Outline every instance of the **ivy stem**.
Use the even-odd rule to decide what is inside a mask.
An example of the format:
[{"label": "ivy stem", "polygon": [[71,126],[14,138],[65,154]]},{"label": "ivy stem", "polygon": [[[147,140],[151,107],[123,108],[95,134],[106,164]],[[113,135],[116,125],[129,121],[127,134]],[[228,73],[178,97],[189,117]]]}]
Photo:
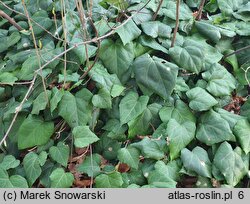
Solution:
[{"label": "ivy stem", "polygon": [[180,7],[180,0],[176,0],[176,23],[173,35],[173,38],[171,43],[171,47],[175,47],[174,46],[176,40],[177,30],[178,32],[179,21]]},{"label": "ivy stem", "polygon": [[232,55],[240,53],[240,52],[245,50],[250,49],[250,45],[246,46],[235,51],[226,55],[223,57],[224,59]]},{"label": "ivy stem", "polygon": [[162,5],[163,1],[164,0],[160,0],[160,1],[158,5],[157,9],[152,18],[153,21],[155,21],[159,11]]},{"label": "ivy stem", "polygon": [[204,3],[205,5],[206,0],[201,0],[201,1],[198,12],[197,19],[198,21],[201,20],[203,8],[204,8]]}]

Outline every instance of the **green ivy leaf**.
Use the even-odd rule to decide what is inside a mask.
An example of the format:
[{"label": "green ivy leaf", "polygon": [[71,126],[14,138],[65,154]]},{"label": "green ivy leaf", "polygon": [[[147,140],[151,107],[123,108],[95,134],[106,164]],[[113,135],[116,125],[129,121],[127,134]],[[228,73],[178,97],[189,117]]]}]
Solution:
[{"label": "green ivy leaf", "polygon": [[249,121],[250,119],[250,98],[248,98],[248,99],[243,105],[241,108],[241,115],[244,116],[248,117]]},{"label": "green ivy leaf", "polygon": [[117,32],[120,37],[123,43],[123,45],[127,45],[125,44],[129,43],[135,39],[140,36],[141,32],[141,31],[136,25],[132,19],[130,20],[124,25],[117,29],[116,30],[116,34]]},{"label": "green ivy leaf", "polygon": [[113,6],[123,10],[125,10],[128,6],[129,5],[127,1],[123,0],[101,0],[100,4],[107,3],[108,3]]},{"label": "green ivy leaf", "polygon": [[150,126],[150,122],[152,119],[152,115],[149,109],[147,108],[146,108],[141,115],[140,115],[136,118],[128,122],[129,129],[128,132],[128,139],[133,138],[137,135],[146,135],[149,131]]},{"label": "green ivy leaf", "polygon": [[[131,11],[131,14],[137,14],[133,16],[133,19],[137,25],[139,25],[143,22],[150,21],[152,19],[153,13],[150,9],[144,8],[142,3],[140,4],[136,4],[138,5],[132,6],[130,7]],[[141,12],[137,13],[136,12],[138,9],[141,9],[141,10]],[[143,8],[142,10],[141,8]],[[134,8],[134,12],[133,10]]]},{"label": "green ivy leaf", "polygon": [[68,188],[72,186],[74,179],[74,178],[73,174],[69,172],[65,173],[66,172],[62,169],[64,168],[58,168],[54,170],[49,177],[50,177],[51,183],[51,188]]},{"label": "green ivy leaf", "polygon": [[188,170],[196,172],[197,174],[201,176],[210,178],[212,177],[211,173],[212,165],[209,159],[207,152],[202,148],[197,146],[192,151],[192,152],[185,148],[181,151],[181,159],[183,163],[183,166]]},{"label": "green ivy leaf", "polygon": [[60,90],[55,87],[52,90],[52,92],[50,102],[50,108],[51,112],[52,112],[57,108],[58,104],[61,100],[64,94],[64,89],[60,89]]},{"label": "green ivy leaf", "polygon": [[69,146],[64,144],[63,142],[60,142],[56,145],[58,146],[54,146],[50,147],[49,152],[50,155],[53,160],[54,160],[65,167],[67,167],[67,165],[69,157],[69,150],[70,152]]},{"label": "green ivy leaf", "polygon": [[54,131],[54,126],[53,122],[44,122],[41,118],[37,116],[29,115],[23,122],[18,131],[18,147],[19,149],[23,149],[31,147],[38,145],[43,145],[47,143],[52,135]]},{"label": "green ivy leaf", "polygon": [[74,137],[74,145],[77,147],[81,148],[86,147],[91,144],[99,140],[99,138],[90,130],[88,126],[78,126],[74,128],[72,132]]},{"label": "green ivy leaf", "polygon": [[92,107],[90,103],[91,103],[92,93],[86,89],[83,89],[78,92],[77,92],[75,96],[69,92],[67,90],[64,94],[59,104],[59,115],[63,117],[67,122],[70,126],[72,128],[76,127],[77,126],[86,125],[89,120],[90,120],[91,116]]},{"label": "green ivy leaf", "polygon": [[28,188],[28,185],[26,179],[19,175],[13,175],[9,177],[8,172],[5,170],[0,168],[0,188]]},{"label": "green ivy leaf", "polygon": [[196,27],[199,32],[205,36],[210,39],[215,43],[217,43],[220,39],[221,37],[220,30],[216,27],[204,21],[196,21],[195,24]]},{"label": "green ivy leaf", "polygon": [[15,82],[16,80],[17,82],[18,78],[14,76],[14,74],[7,72],[2,72],[4,73],[0,73],[0,82],[6,84],[13,86],[13,85]]},{"label": "green ivy leaf", "polygon": [[100,52],[100,58],[103,62],[105,67],[107,67],[108,71],[113,74],[116,74],[121,81],[125,80],[124,76],[128,73],[129,66],[132,64],[134,57],[134,48],[132,43],[129,43],[124,46],[120,41],[113,42],[112,40],[104,40],[101,45]]},{"label": "green ivy leaf", "polygon": [[58,78],[58,83],[71,82],[76,82],[76,83],[80,81],[80,75],[77,73],[75,72],[71,74],[65,73],[67,74],[60,74],[58,75],[59,79]]},{"label": "green ivy leaf", "polygon": [[117,158],[117,153],[118,151],[121,147],[121,143],[116,140],[112,139],[108,137],[107,138],[107,134],[105,134],[101,136],[100,139],[95,145],[96,152],[102,155],[105,159],[109,160],[113,160]]},{"label": "green ivy leaf", "polygon": [[38,155],[40,166],[43,166],[45,163],[47,159],[48,154],[46,153],[48,152],[43,151]]},{"label": "green ivy leaf", "polygon": [[222,173],[226,180],[229,185],[234,186],[240,181],[247,172],[247,170],[241,157],[235,152],[233,150],[230,144],[226,142],[223,142],[218,149],[215,154],[214,158],[213,163],[219,170]]},{"label": "green ivy leaf", "polygon": [[155,93],[166,99],[170,96],[175,86],[178,72],[178,68],[176,65],[166,61],[166,60],[156,57],[151,58],[150,55],[146,54],[139,57],[135,60],[133,64],[133,68],[135,75],[136,80],[139,86],[144,90],[150,91]]},{"label": "green ivy leaf", "polygon": [[243,2],[243,0],[229,0],[231,1],[223,0],[217,0],[218,5],[221,11],[226,13],[227,14],[231,15],[231,14],[241,6]]},{"label": "green ivy leaf", "polygon": [[[96,53],[97,49],[98,48],[92,45],[86,44],[86,47],[85,49],[85,45],[80,45],[78,46],[74,49],[72,51],[78,58],[80,62],[80,63],[84,64],[87,59],[86,58],[86,48],[87,48],[88,53],[88,57],[90,58],[94,56]],[[78,44],[84,41],[80,38],[74,37],[72,41],[71,39],[71,43],[76,44]]]},{"label": "green ivy leaf", "polygon": [[190,101],[189,103],[189,107],[194,110],[197,111],[204,111],[208,110],[218,103],[216,99],[212,96],[205,90],[199,87],[196,87],[186,92],[186,94]]},{"label": "green ivy leaf", "polygon": [[164,53],[168,54],[168,49],[167,49],[156,41],[157,40],[148,36],[142,35],[141,37],[140,35],[138,42],[139,40],[139,42],[142,46],[151,48],[151,49],[160,51]]},{"label": "green ivy leaf", "polygon": [[51,186],[51,182],[49,177],[54,169],[57,167],[57,164],[56,164],[51,161],[47,161],[43,167],[42,168],[42,173],[40,177],[40,180],[39,180],[41,184],[42,185],[47,188],[49,188]]},{"label": "green ivy leaf", "polygon": [[146,180],[141,170],[140,169],[136,170],[131,168],[129,172],[122,173],[123,180],[124,182],[122,188],[126,187],[130,184],[144,185],[146,181]]},{"label": "green ivy leaf", "polygon": [[149,172],[147,179],[148,179],[148,183],[154,185],[158,185],[160,184],[164,186],[164,187],[175,188],[177,183],[176,181],[179,179],[178,172],[180,170],[178,166],[176,161],[172,161],[167,164],[166,165],[163,161],[159,161],[155,163],[153,171]]},{"label": "green ivy leaf", "polygon": [[250,126],[249,122],[245,119],[242,120],[239,120],[234,127],[233,132],[235,133],[236,137],[238,140],[242,148],[246,155],[247,154],[250,152]]},{"label": "green ivy leaf", "polygon": [[245,117],[238,115],[232,112],[230,112],[226,110],[221,108],[217,108],[216,111],[217,112],[220,114],[223,119],[227,121],[231,129],[233,130],[234,127],[239,120],[245,119]]},{"label": "green ivy leaf", "polygon": [[36,11],[43,9],[41,10],[46,10],[50,7],[52,3],[55,3],[51,0],[45,0],[41,2],[36,0],[30,0],[26,3],[27,5],[27,10],[32,13],[38,12]]},{"label": "green ivy leaf", "polygon": [[123,182],[123,180],[121,174],[118,172],[111,172],[113,173],[105,174],[101,174],[95,178],[95,184],[96,188],[120,188],[122,186]]},{"label": "green ivy leaf", "polygon": [[110,93],[112,97],[115,97],[120,96],[125,89],[126,88],[120,85],[114,84],[111,89],[111,92]]},{"label": "green ivy leaf", "polygon": [[161,37],[166,38],[170,38],[171,32],[172,32],[172,28],[169,26],[159,21],[146,21],[148,22],[143,22],[141,25],[143,32],[149,36],[153,38]]},{"label": "green ivy leaf", "polygon": [[188,121],[185,122],[181,124],[179,123],[174,119],[170,119],[167,126],[167,131],[169,139],[169,143],[170,155],[171,160],[173,160],[179,156],[179,154],[184,147],[185,147],[194,139],[195,135],[196,126],[194,122]]},{"label": "green ivy leaf", "polygon": [[166,138],[168,134],[167,131],[167,127],[168,123],[162,123],[153,133],[152,138],[156,139],[159,138]]},{"label": "green ivy leaf", "polygon": [[196,122],[196,119],[193,114],[189,108],[184,102],[180,100],[176,100],[174,106],[165,106],[161,109],[159,113],[161,120],[165,123],[167,123],[171,118],[176,120],[177,122],[181,124],[187,121]]},{"label": "green ivy leaf", "polygon": [[187,41],[189,40],[185,41],[182,47],[178,46],[174,46],[174,47],[169,49],[169,54],[178,66],[187,70],[193,72],[197,74],[202,70],[204,61],[204,55],[201,48],[193,45],[192,41]]},{"label": "green ivy leaf", "polygon": [[53,21],[48,17],[48,15],[47,11],[44,10],[38,11],[31,17],[35,22],[39,22],[39,26],[32,22],[33,31],[36,36],[42,34],[42,33],[46,31],[44,30],[49,30],[52,25],[53,25]]},{"label": "green ivy leaf", "polygon": [[2,97],[5,91],[5,88],[1,87],[0,88],[0,97]]},{"label": "green ivy leaf", "polygon": [[20,161],[15,159],[17,158],[13,157],[15,156],[10,155],[6,155],[3,159],[1,163],[0,164],[0,169],[7,170],[16,168],[18,165],[19,167]]},{"label": "green ivy leaf", "polygon": [[174,90],[176,90],[178,92],[184,92],[190,90],[189,86],[186,84],[185,80],[181,77],[177,77],[176,84]]},{"label": "green ivy leaf", "polygon": [[[176,2],[174,1],[167,1],[162,5],[164,5],[164,9],[162,9],[162,15],[164,15],[173,20],[177,19],[176,18]],[[188,20],[192,18],[192,11],[185,3],[181,3],[180,6],[180,14],[179,19],[182,20]]]},{"label": "green ivy leaf", "polygon": [[131,144],[131,147],[134,147],[140,150],[142,154],[145,158],[151,158],[157,160],[163,159],[167,150],[167,146],[165,141],[164,140],[150,139],[147,137],[145,137],[142,141]]},{"label": "green ivy leaf", "polygon": [[246,4],[241,6],[239,10],[238,11],[233,13],[233,16],[238,19],[243,21],[248,22],[250,21],[250,2],[249,2]]},{"label": "green ivy leaf", "polygon": [[131,167],[135,169],[138,169],[139,162],[139,158],[140,154],[138,150],[137,149],[132,147],[127,147],[129,148],[122,148],[118,151],[118,155],[117,156],[120,162],[125,163]]},{"label": "green ivy leaf", "polygon": [[224,67],[217,63],[212,65],[211,66],[209,70],[203,73],[202,74],[203,79],[204,79],[208,82],[206,88],[210,93],[217,97],[231,95],[231,93],[236,87],[236,81],[234,78]]},{"label": "green ivy leaf", "polygon": [[200,118],[196,134],[197,139],[204,143],[208,145],[212,145],[220,142],[227,141],[234,141],[235,139],[234,135],[233,135],[229,125],[227,121],[222,118],[219,114],[212,110],[210,110],[210,111],[204,114]]},{"label": "green ivy leaf", "polygon": [[121,125],[122,125],[134,119],[142,113],[146,108],[149,98],[148,96],[138,96],[138,93],[131,91],[129,93],[128,92],[124,98],[123,97],[119,105],[120,111],[120,117]]},{"label": "green ivy leaf", "polygon": [[0,41],[3,42],[0,48],[0,53],[5,51],[10,47],[16,44],[21,38],[20,34],[18,32],[14,32],[9,36],[1,36],[0,34]]},{"label": "green ivy leaf", "polygon": [[45,92],[40,93],[37,98],[33,101],[33,108],[31,114],[39,115],[39,113],[40,111],[45,109],[49,101],[47,100],[49,100],[51,96],[51,92],[50,90],[46,90],[46,94]]},{"label": "green ivy leaf", "polygon": [[200,4],[199,0],[187,0],[186,3],[189,7],[194,7],[198,8],[198,7]]},{"label": "green ivy leaf", "polygon": [[99,108],[106,109],[110,109],[112,108],[112,104],[111,97],[109,91],[105,88],[103,88],[98,91],[98,94],[94,95],[92,98],[92,102],[94,106]]},{"label": "green ivy leaf", "polygon": [[41,161],[39,157],[36,153],[32,152],[29,152],[24,158],[23,162],[24,170],[26,174],[29,185],[31,187],[37,179],[41,174],[42,173],[41,166]]},{"label": "green ivy leaf", "polygon": [[202,50],[204,57],[205,63],[204,68],[206,68],[212,64],[219,62],[222,58],[223,56],[221,52],[223,51],[219,50],[217,46],[215,47],[211,45],[207,42],[207,39],[202,37],[202,36],[197,33],[197,34],[187,37],[189,44],[191,44],[194,46],[198,47]]},{"label": "green ivy leaf", "polygon": [[116,74],[121,81],[127,80],[124,77],[128,71],[129,67],[132,63],[134,58],[133,44],[129,43],[124,46],[120,41],[113,42],[112,40],[104,40],[101,45],[100,52],[100,58],[103,62],[105,66],[111,74]]},{"label": "green ivy leaf", "polygon": [[107,121],[105,125],[102,129],[106,130],[107,131],[108,131],[107,137],[109,137],[113,139],[120,140],[125,140],[126,137],[125,132],[127,129],[127,125],[121,125],[119,120],[115,119],[111,119]]},{"label": "green ivy leaf", "polygon": [[108,32],[109,32],[111,27],[115,26],[115,23],[106,21],[105,19],[102,19],[99,21],[94,22],[94,24],[96,28],[96,29],[98,32],[99,36],[103,36],[104,35]]},{"label": "green ivy leaf", "polygon": [[105,88],[106,89],[110,92],[111,92],[113,86],[116,85],[121,86],[121,83],[116,74],[109,74],[104,66],[98,63],[96,63],[91,70],[90,69],[89,75],[93,81],[94,81],[97,83],[97,87],[101,88]]}]

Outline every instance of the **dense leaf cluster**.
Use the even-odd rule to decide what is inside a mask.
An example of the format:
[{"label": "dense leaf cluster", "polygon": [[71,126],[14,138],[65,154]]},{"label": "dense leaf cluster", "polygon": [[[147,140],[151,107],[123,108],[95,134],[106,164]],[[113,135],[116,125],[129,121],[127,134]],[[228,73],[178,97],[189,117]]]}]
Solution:
[{"label": "dense leaf cluster", "polygon": [[[5,18],[0,18],[0,136],[2,142],[0,158],[0,187],[121,187],[125,188],[150,187],[245,187],[249,185],[250,119],[250,101],[248,97],[250,74],[250,49],[245,49],[250,43],[250,2],[246,0],[214,0],[206,1],[201,18],[197,20],[197,13],[201,0],[188,0],[180,2],[179,26],[174,46],[171,46],[176,20],[176,0],[164,0],[158,12],[159,0],[103,0],[83,1],[84,19],[80,14],[74,0],[39,0],[9,1],[0,1],[0,9],[10,16],[23,28],[19,31]],[[191,178],[191,183],[185,184],[186,180]],[[227,55],[239,49],[234,55]],[[91,6],[85,2],[93,2]],[[26,9],[29,15],[27,20]]]}]

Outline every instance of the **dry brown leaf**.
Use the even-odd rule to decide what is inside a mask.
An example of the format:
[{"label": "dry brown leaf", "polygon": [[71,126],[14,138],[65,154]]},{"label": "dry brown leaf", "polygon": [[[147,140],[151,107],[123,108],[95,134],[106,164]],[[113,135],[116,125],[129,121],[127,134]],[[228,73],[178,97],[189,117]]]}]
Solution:
[{"label": "dry brown leaf", "polygon": [[126,165],[128,164],[123,163],[119,163],[118,167],[118,171],[121,173],[124,173],[129,171],[130,170],[130,166]]}]

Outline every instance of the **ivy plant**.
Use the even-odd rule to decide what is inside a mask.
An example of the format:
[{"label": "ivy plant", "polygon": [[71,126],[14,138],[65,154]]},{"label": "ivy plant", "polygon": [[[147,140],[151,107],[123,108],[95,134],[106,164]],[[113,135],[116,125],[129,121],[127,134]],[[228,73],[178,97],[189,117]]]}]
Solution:
[{"label": "ivy plant", "polygon": [[[43,187],[52,188],[89,187],[103,188],[212,187],[249,187],[250,120],[250,101],[249,97],[250,75],[250,4],[248,0],[222,0],[212,1],[190,0],[147,1],[143,0],[69,0],[64,4],[59,0],[35,0],[13,1],[2,0],[0,6],[0,188],[9,188]],[[175,12],[178,5],[179,15]]]}]

